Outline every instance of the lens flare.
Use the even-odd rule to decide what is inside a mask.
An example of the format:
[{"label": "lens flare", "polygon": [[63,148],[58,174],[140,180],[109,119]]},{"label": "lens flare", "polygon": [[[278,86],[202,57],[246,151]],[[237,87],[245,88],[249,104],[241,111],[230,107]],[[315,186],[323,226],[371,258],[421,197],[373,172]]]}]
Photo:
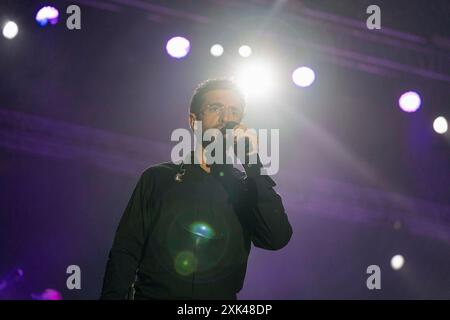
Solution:
[{"label": "lens flare", "polygon": [[193,253],[189,251],[181,251],[175,258],[175,262],[174,264],[176,272],[181,275],[186,276],[191,274],[196,271],[197,267],[197,261]]},{"label": "lens flare", "polygon": [[194,234],[198,236],[203,238],[210,239],[214,238],[215,234],[214,230],[207,223],[201,222],[193,222],[189,227],[189,231]]}]

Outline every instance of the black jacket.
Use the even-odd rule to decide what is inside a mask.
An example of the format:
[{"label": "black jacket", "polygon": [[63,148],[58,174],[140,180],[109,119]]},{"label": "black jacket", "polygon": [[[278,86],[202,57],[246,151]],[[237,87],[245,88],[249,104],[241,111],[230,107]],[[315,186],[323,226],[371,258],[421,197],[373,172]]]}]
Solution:
[{"label": "black jacket", "polygon": [[[263,176],[259,174],[260,165],[244,166],[245,174],[230,165],[213,165],[211,175],[195,164],[179,165],[169,162],[154,166],[146,170],[140,178],[118,226],[106,269],[101,297],[103,299],[128,299],[130,290],[134,288],[134,299],[235,299],[243,284],[251,242],[258,247],[270,250],[280,249],[288,243],[292,234],[292,229],[283,207],[281,198],[272,188],[276,185],[269,176]],[[184,171],[180,182],[175,180],[175,175]]]}]

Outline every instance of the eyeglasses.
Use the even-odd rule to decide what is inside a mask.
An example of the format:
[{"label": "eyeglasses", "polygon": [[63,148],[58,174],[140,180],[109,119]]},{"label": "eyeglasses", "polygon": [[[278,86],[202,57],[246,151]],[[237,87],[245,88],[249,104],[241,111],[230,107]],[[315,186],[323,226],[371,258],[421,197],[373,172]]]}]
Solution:
[{"label": "eyeglasses", "polygon": [[[213,103],[205,106],[202,111],[206,113],[213,114],[219,114],[224,111],[226,106],[220,103]],[[242,118],[243,116],[243,110],[239,108],[235,107],[228,107],[230,110],[231,114],[233,117]]]}]

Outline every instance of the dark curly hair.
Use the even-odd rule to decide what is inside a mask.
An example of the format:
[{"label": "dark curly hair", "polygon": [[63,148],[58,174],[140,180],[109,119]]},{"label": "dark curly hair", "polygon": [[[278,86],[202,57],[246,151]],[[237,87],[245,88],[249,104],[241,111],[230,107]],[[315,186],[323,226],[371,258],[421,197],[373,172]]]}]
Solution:
[{"label": "dark curly hair", "polygon": [[190,105],[190,112],[195,114],[196,116],[200,116],[201,108],[203,102],[203,98],[204,94],[210,91],[220,89],[226,89],[234,91],[243,101],[243,105],[245,108],[246,97],[240,88],[233,79],[227,78],[220,78],[218,79],[209,79],[199,84],[196,88],[192,97]]}]

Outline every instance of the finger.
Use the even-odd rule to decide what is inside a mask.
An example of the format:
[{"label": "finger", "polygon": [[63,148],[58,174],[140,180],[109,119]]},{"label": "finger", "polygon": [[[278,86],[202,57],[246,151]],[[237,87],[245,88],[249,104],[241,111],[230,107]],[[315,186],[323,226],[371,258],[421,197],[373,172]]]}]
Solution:
[{"label": "finger", "polygon": [[245,130],[241,128],[240,128],[233,130],[234,138],[237,139],[244,138],[245,136]]}]

